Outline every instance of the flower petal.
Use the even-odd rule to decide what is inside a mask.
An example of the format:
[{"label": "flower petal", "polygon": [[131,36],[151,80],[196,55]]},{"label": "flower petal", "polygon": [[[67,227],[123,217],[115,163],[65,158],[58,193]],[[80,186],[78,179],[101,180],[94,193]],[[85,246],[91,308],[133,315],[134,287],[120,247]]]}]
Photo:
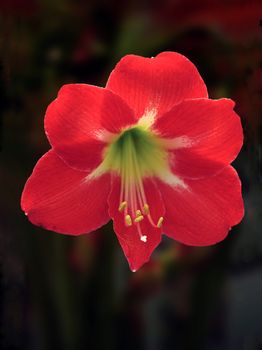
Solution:
[{"label": "flower petal", "polygon": [[171,166],[174,173],[185,178],[201,178],[213,175],[232,162],[240,151],[243,141],[243,135],[241,123],[239,116],[233,111],[234,102],[229,99],[212,100],[208,99],[185,100],[180,104],[175,106],[171,111],[167,113],[157,120],[153,127],[160,136],[166,138],[172,156],[170,159]]},{"label": "flower petal", "polygon": [[243,202],[241,194],[241,184],[238,176],[234,168],[228,166],[222,172],[215,176],[209,178],[198,180],[187,180],[187,190],[180,187],[172,187],[159,181],[158,185],[163,198],[166,211],[165,219],[163,223],[163,229],[165,234],[174,239],[187,245],[200,246],[212,245],[224,239],[232,226],[238,224],[241,220],[244,213]]},{"label": "flower petal", "polygon": [[90,171],[99,165],[102,159],[102,152],[106,144],[108,136],[112,133],[118,133],[121,129],[134,123],[135,121],[133,113],[120,97],[105,89],[94,86],[83,84],[70,84],[62,87],[58,94],[58,98],[51,103],[47,110],[45,118],[45,130],[50,143],[57,154],[70,166],[80,170]]},{"label": "flower petal", "polygon": [[153,58],[146,58],[134,55],[128,55],[121,59],[112,72],[107,83],[106,87],[122,97],[135,112],[137,118],[143,117],[153,119],[169,110],[176,104],[187,98],[192,98],[207,97],[207,89],[201,77],[196,68],[187,58],[180,54],[172,52],[164,52]]},{"label": "flower petal", "polygon": [[75,170],[69,167],[51,150],[40,159],[26,184],[22,195],[21,204],[22,208],[28,216],[29,220],[34,224],[60,233],[76,235],[92,231],[108,222],[110,218],[108,214],[107,198],[110,190],[110,175],[104,175],[96,179],[91,180],[87,180],[88,173]]},{"label": "flower petal", "polygon": [[[149,260],[152,253],[161,241],[162,228],[152,227],[146,215],[140,224],[142,234],[147,236],[147,241],[145,242],[141,241],[138,230],[137,225],[133,222],[132,226],[126,226],[124,220],[125,215],[124,212],[119,212],[119,207],[120,189],[121,181],[119,177],[114,177],[112,180],[112,187],[110,195],[108,199],[109,207],[109,214],[112,218],[114,223],[114,229],[132,271],[136,271],[145,263]],[[144,183],[145,194],[150,208],[150,213],[153,220],[157,224],[159,217],[164,215],[164,208],[161,196],[156,186],[152,180],[146,179]]]}]

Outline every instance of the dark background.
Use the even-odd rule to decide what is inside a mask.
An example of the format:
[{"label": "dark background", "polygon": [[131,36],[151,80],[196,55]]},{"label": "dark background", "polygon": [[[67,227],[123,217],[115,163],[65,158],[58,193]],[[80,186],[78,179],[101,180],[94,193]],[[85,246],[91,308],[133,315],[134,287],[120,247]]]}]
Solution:
[{"label": "dark background", "polygon": [[[115,349],[158,350],[162,349],[253,350],[262,349],[262,209],[261,188],[262,80],[262,1],[222,0],[218,1],[170,0],[155,1],[93,0],[0,0],[0,97],[2,122],[1,155],[0,229],[1,285],[0,295],[1,313],[1,349],[50,350]],[[153,255],[151,261],[135,274],[130,271],[110,224],[94,233],[77,237],[68,237],[44,230],[29,223],[20,208],[20,196],[25,182],[38,158],[49,149],[43,128],[43,119],[46,108],[64,83],[81,82],[104,86],[110,71],[123,55],[133,53],[151,57],[164,50],[177,51],[187,56],[197,66],[207,85],[211,98],[230,97],[236,101],[236,110],[241,117],[245,135],[245,143],[238,158],[234,163],[242,181],[246,213],[243,222],[233,229],[225,241],[212,247],[200,248],[187,247],[165,238]]]}]

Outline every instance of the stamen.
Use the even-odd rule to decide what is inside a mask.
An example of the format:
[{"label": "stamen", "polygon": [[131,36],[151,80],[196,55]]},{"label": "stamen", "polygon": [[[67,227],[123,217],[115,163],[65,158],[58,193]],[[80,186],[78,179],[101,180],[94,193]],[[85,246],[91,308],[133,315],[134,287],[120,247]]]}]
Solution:
[{"label": "stamen", "polygon": [[118,210],[121,212],[127,207],[127,201],[124,201],[120,203]]},{"label": "stamen", "polygon": [[159,228],[161,228],[164,218],[162,217],[160,217],[158,221],[157,226]]},{"label": "stamen", "polygon": [[147,215],[149,214],[149,205],[148,204],[144,204],[143,209],[144,214]]},{"label": "stamen", "polygon": [[[151,216],[150,209],[145,191],[143,179],[145,177],[157,174],[166,164],[166,155],[165,151],[150,132],[135,127],[124,131],[116,141],[110,146],[108,156],[108,163],[112,163],[113,168],[118,171],[121,178],[121,185],[118,211],[123,213],[124,222],[126,226],[130,226],[135,225],[135,230],[142,242],[147,242],[147,235],[142,233],[143,219],[154,228],[160,228],[163,221],[163,217],[159,217],[157,224]],[[152,151],[152,157],[147,153]]]},{"label": "stamen", "polygon": [[137,223],[143,220],[144,218],[144,216],[142,215],[138,216],[133,220]]},{"label": "stamen", "polygon": [[132,225],[132,221],[131,216],[127,214],[125,217],[125,222],[127,226],[131,226]]},{"label": "stamen", "polygon": [[138,217],[142,215],[141,210],[136,210],[136,217]]}]

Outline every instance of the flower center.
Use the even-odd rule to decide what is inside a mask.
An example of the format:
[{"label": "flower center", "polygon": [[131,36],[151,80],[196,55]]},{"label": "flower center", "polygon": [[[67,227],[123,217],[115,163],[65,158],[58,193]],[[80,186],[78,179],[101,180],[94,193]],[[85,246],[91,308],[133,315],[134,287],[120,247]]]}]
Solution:
[{"label": "flower center", "polygon": [[117,172],[121,178],[121,186],[118,210],[124,214],[124,219],[126,226],[136,225],[141,241],[147,242],[147,235],[141,230],[141,222],[146,218],[152,226],[156,228],[160,228],[164,218],[160,216],[157,222],[154,222],[151,216],[149,207],[143,184],[143,178],[156,176],[168,168],[167,157],[167,153],[160,140],[151,132],[141,126],[137,126],[125,130],[113,141],[106,151],[103,164],[106,168]]}]

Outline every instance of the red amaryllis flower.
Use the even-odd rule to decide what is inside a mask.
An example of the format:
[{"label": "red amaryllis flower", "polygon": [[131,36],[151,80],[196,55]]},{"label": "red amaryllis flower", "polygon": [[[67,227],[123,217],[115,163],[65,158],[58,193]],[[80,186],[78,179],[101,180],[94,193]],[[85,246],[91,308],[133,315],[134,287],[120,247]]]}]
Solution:
[{"label": "red amaryllis flower", "polygon": [[112,218],[114,222],[114,229],[132,270],[136,270],[149,260],[151,254],[160,242],[162,233],[185,244],[199,246],[211,245],[225,238],[230,228],[241,220],[243,213],[243,204],[241,194],[241,185],[236,171],[229,165],[239,152],[242,144],[242,130],[240,120],[233,110],[234,104],[230,99],[208,100],[207,89],[195,66],[179,53],[165,52],[152,59],[131,55],[125,56],[112,72],[105,88],[82,84],[65,85],[48,108],[45,117],[45,131],[53,148],[40,159],[25,186],[22,196],[22,207],[32,223],[63,234],[77,235],[90,232],[105,224]]}]

